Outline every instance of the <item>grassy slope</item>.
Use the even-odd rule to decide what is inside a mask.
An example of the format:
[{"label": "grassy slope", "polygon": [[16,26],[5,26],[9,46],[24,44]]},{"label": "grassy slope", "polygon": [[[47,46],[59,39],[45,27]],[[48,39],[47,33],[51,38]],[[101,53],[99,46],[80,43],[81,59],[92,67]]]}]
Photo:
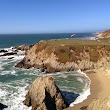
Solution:
[{"label": "grassy slope", "polygon": [[40,42],[39,44],[39,48],[37,49],[41,49],[36,51],[36,52],[41,51],[43,49],[44,49],[48,52],[46,53],[50,53],[54,52],[57,55],[58,59],[59,62],[66,63],[67,61],[69,62],[73,62],[71,61],[78,62],[76,61],[81,60],[81,57],[82,59],[85,57],[83,55],[83,58],[81,56],[81,53],[84,53],[84,51],[88,53],[89,53],[90,56],[90,60],[94,62],[97,62],[99,58],[100,54],[99,55],[99,50],[103,49],[102,50],[102,54],[101,55],[107,54],[107,52],[105,52],[105,50],[110,51],[110,42],[106,41],[102,41],[98,42],[100,41],[90,40],[74,40],[70,39],[72,40],[49,40],[46,42]]},{"label": "grassy slope", "polygon": [[76,40],[70,39],[72,40],[51,40],[47,41],[47,43],[52,44],[57,44],[58,46],[58,44],[71,45],[110,45],[110,43],[106,41],[101,42],[94,40]]}]

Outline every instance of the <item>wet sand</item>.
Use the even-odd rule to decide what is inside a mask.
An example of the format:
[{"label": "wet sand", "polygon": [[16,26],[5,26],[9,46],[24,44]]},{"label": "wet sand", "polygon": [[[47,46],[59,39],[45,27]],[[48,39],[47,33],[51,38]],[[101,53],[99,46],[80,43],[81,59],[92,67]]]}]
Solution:
[{"label": "wet sand", "polygon": [[88,106],[94,99],[106,98],[104,97],[110,96],[110,87],[109,89],[110,79],[105,75],[105,71],[103,70],[91,70],[93,71],[88,70],[90,71],[85,71],[86,75],[90,78],[91,82],[90,89],[91,87],[91,93],[90,97],[89,95],[87,99],[82,102],[78,104],[74,105],[74,107],[70,107],[64,110],[82,110],[80,108],[84,106]]}]

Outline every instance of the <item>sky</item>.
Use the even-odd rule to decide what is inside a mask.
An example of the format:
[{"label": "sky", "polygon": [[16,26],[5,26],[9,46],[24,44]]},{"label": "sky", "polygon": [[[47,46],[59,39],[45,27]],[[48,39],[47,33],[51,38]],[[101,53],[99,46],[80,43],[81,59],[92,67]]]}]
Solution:
[{"label": "sky", "polygon": [[26,33],[61,33],[80,32],[94,32],[110,29],[110,0],[0,0],[0,34],[7,34]]}]

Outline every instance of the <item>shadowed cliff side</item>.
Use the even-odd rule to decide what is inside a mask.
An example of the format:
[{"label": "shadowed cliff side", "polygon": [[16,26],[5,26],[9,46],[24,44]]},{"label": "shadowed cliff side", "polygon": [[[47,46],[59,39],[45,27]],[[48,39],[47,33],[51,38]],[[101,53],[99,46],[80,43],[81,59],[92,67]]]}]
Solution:
[{"label": "shadowed cliff side", "polygon": [[42,71],[49,72],[67,71],[71,71],[79,69],[84,70],[91,69],[106,68],[110,67],[110,43],[108,42],[101,42],[89,40],[50,40],[48,41],[41,41],[34,45],[27,51],[26,52],[25,58],[19,63],[15,66],[17,67],[24,68],[29,68],[34,67],[39,69],[39,67]]}]

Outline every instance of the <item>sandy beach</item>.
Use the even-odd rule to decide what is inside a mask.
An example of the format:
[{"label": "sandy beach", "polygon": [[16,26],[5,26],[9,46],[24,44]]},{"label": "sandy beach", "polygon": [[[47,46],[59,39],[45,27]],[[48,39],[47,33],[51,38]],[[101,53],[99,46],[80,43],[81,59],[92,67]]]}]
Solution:
[{"label": "sandy beach", "polygon": [[[110,78],[108,77],[107,77],[109,72],[110,72],[110,71],[108,71],[101,69],[99,70],[90,70],[92,71],[88,70],[90,71],[85,71],[85,72],[87,75],[91,80],[91,87],[90,85],[91,90],[91,94],[90,97],[89,95],[87,99],[80,103],[75,105],[74,107],[70,107],[64,110],[82,110],[80,108],[84,106],[88,106],[94,99],[98,99],[107,98],[105,97],[110,96],[110,88],[108,87],[110,83]],[[107,72],[107,74],[105,73]]]}]

